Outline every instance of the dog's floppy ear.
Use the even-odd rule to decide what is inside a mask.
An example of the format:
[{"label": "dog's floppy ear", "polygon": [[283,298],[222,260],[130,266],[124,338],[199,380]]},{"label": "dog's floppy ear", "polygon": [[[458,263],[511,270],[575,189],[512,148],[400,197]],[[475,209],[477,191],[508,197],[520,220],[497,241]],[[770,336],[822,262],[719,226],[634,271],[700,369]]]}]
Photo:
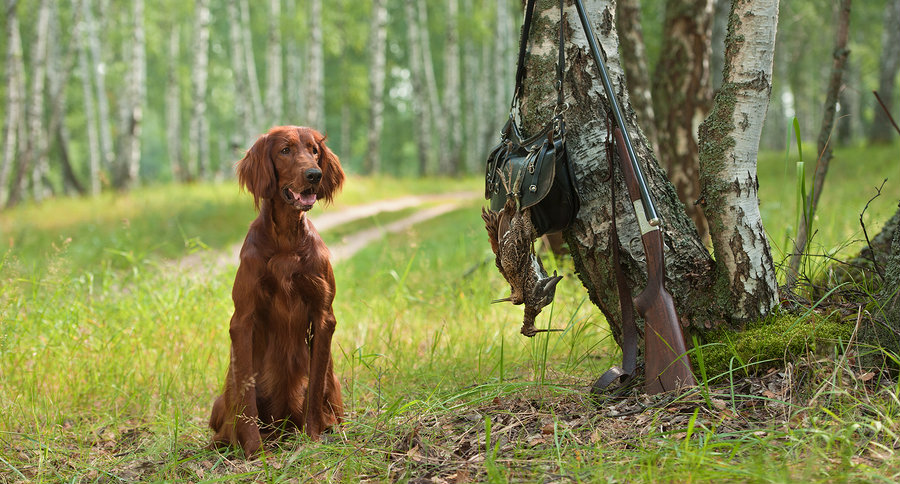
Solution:
[{"label": "dog's floppy ear", "polygon": [[318,195],[327,203],[331,202],[333,198],[341,188],[345,178],[345,175],[338,158],[325,144],[326,137],[320,133],[314,131],[314,136],[319,148],[320,156],[319,162],[323,175]]},{"label": "dog's floppy ear", "polygon": [[236,168],[238,179],[241,186],[249,191],[254,197],[254,204],[258,210],[261,199],[274,198],[277,194],[277,183],[274,165],[270,157],[269,136],[265,134],[260,136],[250,149],[246,153],[243,159],[238,162]]}]

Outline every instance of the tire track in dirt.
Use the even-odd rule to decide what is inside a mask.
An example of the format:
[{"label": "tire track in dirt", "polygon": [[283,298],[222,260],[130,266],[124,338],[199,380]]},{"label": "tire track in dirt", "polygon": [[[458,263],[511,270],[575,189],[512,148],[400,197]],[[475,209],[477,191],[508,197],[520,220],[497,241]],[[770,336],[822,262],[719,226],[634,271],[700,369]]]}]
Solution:
[{"label": "tire track in dirt", "polygon": [[[405,230],[414,225],[447,213],[481,196],[479,192],[454,192],[442,194],[406,196],[394,199],[381,200],[365,204],[352,206],[333,212],[319,213],[310,217],[318,232],[324,232],[336,227],[385,212],[393,212],[432,203],[440,203],[435,206],[417,211],[409,216],[384,225],[363,230],[344,237],[341,242],[329,244],[333,264],[353,256],[357,252],[384,235]],[[207,269],[206,273],[222,270],[230,265],[238,265],[243,240],[223,250],[198,252],[166,263],[182,270]]]}]

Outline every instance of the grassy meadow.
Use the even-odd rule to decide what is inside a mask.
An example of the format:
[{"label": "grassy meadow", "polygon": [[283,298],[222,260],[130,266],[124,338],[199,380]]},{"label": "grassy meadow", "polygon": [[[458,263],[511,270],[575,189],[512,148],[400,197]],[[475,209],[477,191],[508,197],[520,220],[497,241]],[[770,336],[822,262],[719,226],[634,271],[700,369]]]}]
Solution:
[{"label": "grassy meadow", "polygon": [[[480,201],[377,241],[336,266],[338,327],[332,347],[347,409],[346,423],[315,445],[299,434],[269,445],[261,458],[247,463],[239,454],[205,450],[211,435],[206,426],[211,404],[221,387],[228,361],[230,293],[237,260],[223,268],[177,264],[187,254],[219,251],[242,239],[254,215],[251,198],[230,183],[146,187],[127,194],[106,194],[94,199],[57,199],[0,212],[0,482],[111,482],[128,481],[389,482],[896,482],[900,473],[900,404],[898,383],[855,373],[840,352],[798,364],[773,364],[764,375],[726,374],[675,400],[641,397],[596,406],[585,396],[590,383],[619,357],[600,313],[590,304],[567,259],[544,261],[565,275],[553,304],[542,312],[538,324],[566,330],[529,339],[520,335],[521,308],[489,303],[509,291],[496,269],[479,214]],[[861,247],[860,213],[886,177],[888,181],[864,215],[870,238],[896,209],[900,191],[900,148],[838,149],[816,221],[810,271],[819,271],[828,257],[850,256]],[[761,209],[777,263],[782,260],[797,217],[795,157],[769,152],[760,158]],[[408,194],[482,190],[480,177],[457,181],[351,177],[333,207],[315,207],[310,215]],[[399,215],[382,214],[322,233],[330,245],[357,230],[389,222]],[[794,380],[801,380],[810,398],[796,399]]]}]

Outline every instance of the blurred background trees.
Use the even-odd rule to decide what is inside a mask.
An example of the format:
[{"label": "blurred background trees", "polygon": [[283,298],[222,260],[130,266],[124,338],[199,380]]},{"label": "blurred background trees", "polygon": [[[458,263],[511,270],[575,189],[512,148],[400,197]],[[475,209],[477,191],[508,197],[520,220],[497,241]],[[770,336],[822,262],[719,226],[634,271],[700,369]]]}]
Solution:
[{"label": "blurred background trees", "polygon": [[[521,10],[521,1],[431,0],[239,0],[183,2],[176,0],[2,0],[6,15],[0,42],[2,91],[0,95],[0,206],[61,194],[95,194],[104,189],[126,189],[141,183],[219,179],[232,176],[232,165],[256,136],[275,124],[311,125],[322,129],[350,172],[408,176],[480,173],[486,151],[494,142],[509,108]],[[672,145],[662,134],[682,136],[670,127],[678,112],[701,112],[721,79],[722,33],[730,1],[702,1],[703,22],[691,33],[677,27],[687,2],[621,1],[638,14],[630,27],[619,25],[622,38],[640,26],[647,82],[639,85],[648,110],[655,110],[660,143]],[[791,119],[797,117],[806,137],[811,140],[819,123],[833,49],[833,4],[810,0],[781,3],[772,96],[761,148],[785,150]],[[850,55],[841,93],[835,143],[850,144],[897,140],[881,119],[871,92],[876,89],[897,114],[895,95],[898,65],[896,17],[900,0],[873,0],[854,4],[850,30]],[[711,38],[709,49],[694,50],[712,70],[693,74],[674,64],[675,35]],[[700,86],[696,96],[674,96],[679,84]],[[659,147],[658,155],[664,165],[666,149]],[[689,117],[685,124],[697,136]],[[689,74],[703,79],[677,78]]]}]

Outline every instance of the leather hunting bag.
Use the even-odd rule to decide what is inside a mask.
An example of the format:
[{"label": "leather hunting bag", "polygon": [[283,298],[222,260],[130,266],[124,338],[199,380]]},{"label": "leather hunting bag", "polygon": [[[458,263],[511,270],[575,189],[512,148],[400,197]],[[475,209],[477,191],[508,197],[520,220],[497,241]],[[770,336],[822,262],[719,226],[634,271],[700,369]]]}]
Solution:
[{"label": "leather hunting bag", "polygon": [[560,231],[568,227],[576,217],[580,203],[565,143],[565,124],[563,118],[565,107],[563,88],[564,54],[564,36],[561,22],[559,46],[559,62],[557,66],[557,79],[558,99],[554,117],[537,133],[527,138],[523,137],[514,117],[516,101],[521,93],[524,77],[525,52],[535,0],[529,0],[526,9],[520,45],[514,97],[509,118],[501,131],[501,141],[490,153],[486,162],[485,198],[491,201],[490,208],[495,211],[501,211],[510,196],[518,200],[518,210],[529,209],[531,221],[538,235]]}]

